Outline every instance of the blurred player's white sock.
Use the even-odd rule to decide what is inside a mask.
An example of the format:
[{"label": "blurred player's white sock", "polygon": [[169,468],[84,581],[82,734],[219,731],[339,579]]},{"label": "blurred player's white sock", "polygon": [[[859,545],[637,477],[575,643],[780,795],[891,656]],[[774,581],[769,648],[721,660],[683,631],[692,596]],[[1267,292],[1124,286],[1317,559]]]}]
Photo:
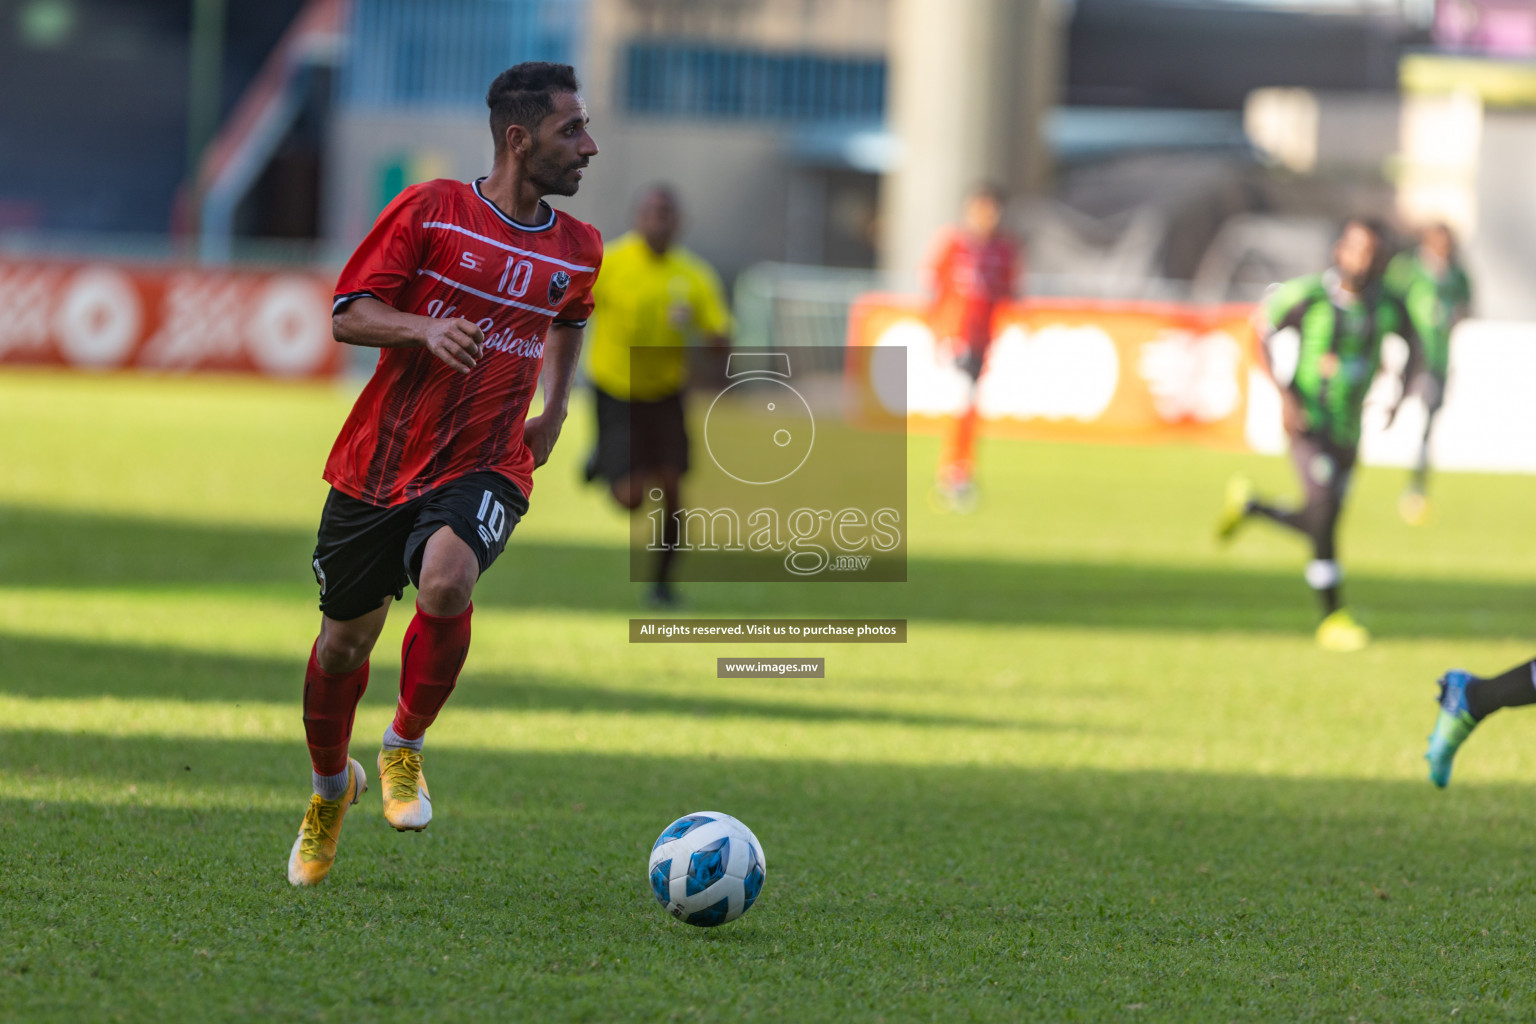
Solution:
[{"label": "blurred player's white sock", "polygon": [[334,775],[328,776],[321,775],[312,771],[313,791],[326,800],[332,801],[340,799],[346,792],[348,781],[348,771],[344,768],[343,771]]},{"label": "blurred player's white sock", "polygon": [[392,723],[384,732],[382,745],[385,749],[398,748],[410,749],[419,752],[423,750],[424,736],[413,740],[401,737],[395,732]]}]

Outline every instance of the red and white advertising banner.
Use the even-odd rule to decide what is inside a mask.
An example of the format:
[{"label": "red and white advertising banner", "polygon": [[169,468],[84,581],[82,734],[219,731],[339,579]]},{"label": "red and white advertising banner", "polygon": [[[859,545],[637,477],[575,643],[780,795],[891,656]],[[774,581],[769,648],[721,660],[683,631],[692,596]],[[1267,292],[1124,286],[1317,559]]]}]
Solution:
[{"label": "red and white advertising banner", "polygon": [[[976,395],[987,431],[1002,436],[1129,443],[1191,443],[1280,454],[1286,448],[1279,391],[1256,364],[1250,307],[1048,299],[1014,304],[998,312],[995,336]],[[1475,471],[1536,473],[1536,404],[1528,400],[1536,375],[1536,324],[1466,320],[1458,326],[1452,342],[1449,379],[1429,455],[1437,468]],[[929,329],[921,299],[871,294],[855,303],[849,329],[851,346],[904,346],[908,356],[906,381],[864,380],[859,392],[866,407],[898,415],[904,395],[908,426],[936,430],[961,409],[971,384]],[[1428,415],[1420,394],[1412,392],[1389,427],[1386,413],[1399,399],[1406,345],[1390,337],[1383,345],[1382,371],[1365,400],[1360,457],[1369,465],[1412,466],[1418,457]],[[1286,330],[1271,342],[1277,371],[1286,379],[1295,367],[1298,338]],[[861,367],[852,360],[849,376],[860,385]]]},{"label": "red and white advertising banner", "polygon": [[[1252,353],[1251,307],[1227,306],[1208,308],[1159,303],[1052,299],[1013,304],[997,312],[994,338],[977,392],[978,409],[992,432],[1019,437],[1158,443],[1186,441],[1238,448],[1245,446],[1247,394]],[[856,302],[850,318],[850,345],[905,347],[907,353],[906,408],[915,426],[953,416],[962,408],[972,385],[929,328],[920,299],[872,294]]]},{"label": "red and white advertising banner", "polygon": [[18,259],[0,256],[0,364],[54,365],[94,371],[129,369],[165,372],[243,372],[283,378],[330,377],[342,369],[341,347],[332,340],[330,310],[332,279],[310,271],[260,271],[124,264],[115,262]]}]

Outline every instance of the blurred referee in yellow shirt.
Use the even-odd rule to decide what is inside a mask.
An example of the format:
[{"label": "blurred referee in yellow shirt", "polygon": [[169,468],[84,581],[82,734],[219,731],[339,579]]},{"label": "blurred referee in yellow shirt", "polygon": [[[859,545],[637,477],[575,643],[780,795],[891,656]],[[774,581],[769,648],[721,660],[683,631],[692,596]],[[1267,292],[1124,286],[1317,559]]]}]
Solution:
[{"label": "blurred referee in yellow shirt", "polygon": [[[703,260],[675,243],[681,217],[676,196],[668,186],[656,184],[642,193],[633,230],[606,247],[594,294],[596,312],[590,330],[589,375],[595,391],[598,441],[587,467],[587,480],[606,480],[616,501],[627,510],[638,510],[652,488],[660,489],[665,512],[663,545],[648,602],[664,608],[678,603],[671,581],[678,537],[677,511],[681,508],[681,479],[689,467],[689,447],[682,398],[687,376],[687,345],[701,341],[720,348],[727,344],[732,322],[717,275]],[[632,362],[632,349],[657,349]]]}]

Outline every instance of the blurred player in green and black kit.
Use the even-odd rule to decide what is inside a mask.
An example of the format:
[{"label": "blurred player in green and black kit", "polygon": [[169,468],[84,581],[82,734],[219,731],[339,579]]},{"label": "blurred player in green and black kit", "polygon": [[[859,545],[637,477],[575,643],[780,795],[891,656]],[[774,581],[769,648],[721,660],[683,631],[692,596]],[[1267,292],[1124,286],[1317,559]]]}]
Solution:
[{"label": "blurred player in green and black kit", "polygon": [[1469,277],[1457,259],[1454,236],[1446,224],[1434,224],[1424,231],[1416,248],[1401,252],[1389,262],[1384,280],[1387,290],[1403,302],[1424,346],[1424,369],[1414,384],[1425,405],[1427,415],[1418,459],[1408,488],[1398,503],[1403,519],[1414,526],[1425,522],[1427,511],[1426,489],[1431,429],[1444,398],[1448,372],[1450,341],[1455,327],[1470,311],[1472,291]]},{"label": "blurred player in green and black kit", "polygon": [[[1304,576],[1320,600],[1323,617],[1316,634],[1318,643],[1327,650],[1352,651],[1366,646],[1369,636],[1343,606],[1336,537],[1341,511],[1357,456],[1365,396],[1380,367],[1382,338],[1393,333],[1407,341],[1410,354],[1404,368],[1404,387],[1388,418],[1394,417],[1421,358],[1419,340],[1402,301],[1387,292],[1381,282],[1383,231],[1369,221],[1348,221],[1334,248],[1334,265],[1321,274],[1296,279],[1277,287],[1254,318],[1263,365],[1280,390],[1291,457],[1303,487],[1304,501],[1300,507],[1284,508],[1257,497],[1250,482],[1240,477],[1230,480],[1217,536],[1227,541],[1249,517],[1261,516],[1305,535],[1313,545],[1313,556]],[[1271,347],[1272,339],[1285,329],[1295,329],[1300,339],[1296,369],[1288,382],[1278,380]]]}]

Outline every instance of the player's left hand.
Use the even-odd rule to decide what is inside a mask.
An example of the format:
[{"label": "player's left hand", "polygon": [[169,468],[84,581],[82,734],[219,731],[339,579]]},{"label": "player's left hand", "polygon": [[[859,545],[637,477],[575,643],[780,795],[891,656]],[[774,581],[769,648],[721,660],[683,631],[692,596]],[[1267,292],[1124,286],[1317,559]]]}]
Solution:
[{"label": "player's left hand", "polygon": [[524,427],[524,441],[532,453],[534,460],[534,468],[540,467],[547,462],[560,433],[565,417],[563,413],[556,414],[546,408],[546,411],[527,420]]}]

